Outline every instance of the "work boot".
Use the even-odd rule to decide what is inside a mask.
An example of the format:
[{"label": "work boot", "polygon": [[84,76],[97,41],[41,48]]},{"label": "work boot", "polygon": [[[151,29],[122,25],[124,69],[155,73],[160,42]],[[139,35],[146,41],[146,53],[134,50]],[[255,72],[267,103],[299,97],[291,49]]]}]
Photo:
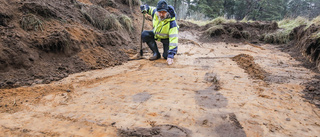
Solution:
[{"label": "work boot", "polygon": [[148,59],[151,61],[156,60],[160,58],[161,57],[159,52],[158,49],[157,45],[155,41],[150,41],[152,42],[148,42],[147,44],[152,51],[153,52],[153,56]]}]

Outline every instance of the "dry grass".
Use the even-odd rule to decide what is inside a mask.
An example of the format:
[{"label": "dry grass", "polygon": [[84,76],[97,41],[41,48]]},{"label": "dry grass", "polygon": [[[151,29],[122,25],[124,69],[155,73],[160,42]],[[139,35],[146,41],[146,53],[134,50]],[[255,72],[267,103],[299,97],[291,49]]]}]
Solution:
[{"label": "dry grass", "polygon": [[120,16],[119,15],[119,20],[122,25],[130,32],[132,31],[133,27],[132,21],[131,18],[130,18],[127,16],[123,14]]},{"label": "dry grass", "polygon": [[239,22],[247,23],[251,23],[255,21],[250,20],[249,21],[247,17],[246,17],[244,18]]},{"label": "dry grass", "polygon": [[88,6],[86,6],[82,7],[81,12],[88,21],[95,27],[101,30],[117,30],[122,28],[122,26],[117,18],[117,16],[109,12],[100,6],[92,5]]},{"label": "dry grass", "polygon": [[214,19],[207,24],[218,25],[225,23],[234,23],[237,21],[233,19],[229,20],[224,18],[225,17],[218,17]]},{"label": "dry grass", "polygon": [[27,31],[29,30],[33,30],[38,31],[40,29],[42,32],[43,30],[42,21],[36,16],[32,14],[28,14],[24,16],[23,16],[20,21],[20,24],[21,28]]},{"label": "dry grass", "polygon": [[194,19],[187,20],[185,20],[194,24],[196,24],[200,26],[211,25],[220,25],[224,23],[236,23],[237,21],[233,19],[226,19],[223,17],[218,17],[210,21],[200,20],[192,20]]},{"label": "dry grass", "polygon": [[320,25],[320,14],[318,17],[314,18],[311,22],[316,25]]},{"label": "dry grass", "polygon": [[106,15],[105,20],[104,18],[105,28],[104,30],[109,30],[113,29],[117,30],[122,28],[122,26],[115,15],[113,14],[108,14],[110,15]]},{"label": "dry grass", "polygon": [[279,28],[281,28],[281,29],[273,33],[267,34],[263,38],[265,42],[270,43],[284,44],[289,42],[292,38],[291,39],[290,34],[294,28],[295,28],[302,25],[307,25],[309,24],[309,20],[305,18],[301,17],[297,17],[296,19],[284,19],[278,22]]},{"label": "dry grass", "polygon": [[248,31],[242,31],[241,33],[244,39],[249,39],[251,37],[251,33]]},{"label": "dry grass", "polygon": [[185,20],[194,24],[196,24],[200,26],[204,26],[210,22],[211,21],[209,21],[195,20],[191,19],[189,20]]},{"label": "dry grass", "polygon": [[315,39],[319,39],[320,37],[320,31],[313,33],[312,38]]},{"label": "dry grass", "polygon": [[221,25],[216,25],[214,26],[213,26],[206,30],[205,33],[206,34],[212,37],[213,36],[218,36],[224,33],[225,33],[224,30],[223,26]]}]

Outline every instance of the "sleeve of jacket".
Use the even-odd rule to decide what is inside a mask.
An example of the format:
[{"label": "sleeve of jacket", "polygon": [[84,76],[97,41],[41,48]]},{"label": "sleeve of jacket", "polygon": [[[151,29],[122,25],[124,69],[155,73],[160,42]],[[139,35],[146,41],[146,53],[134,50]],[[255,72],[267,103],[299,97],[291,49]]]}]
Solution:
[{"label": "sleeve of jacket", "polygon": [[151,15],[153,18],[154,13],[155,15],[156,9],[156,8],[151,6],[145,5],[147,9],[147,14]]},{"label": "sleeve of jacket", "polygon": [[178,44],[178,27],[176,22],[175,20],[170,22],[169,37],[169,45],[168,58],[175,58],[173,57],[177,54]]}]

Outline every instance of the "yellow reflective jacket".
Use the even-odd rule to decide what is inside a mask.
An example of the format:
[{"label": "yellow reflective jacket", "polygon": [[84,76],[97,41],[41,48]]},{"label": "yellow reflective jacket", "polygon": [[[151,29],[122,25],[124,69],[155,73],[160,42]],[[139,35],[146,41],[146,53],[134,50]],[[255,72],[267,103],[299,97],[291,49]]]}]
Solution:
[{"label": "yellow reflective jacket", "polygon": [[169,39],[169,45],[168,58],[174,58],[174,56],[177,52],[178,44],[178,26],[176,22],[175,16],[176,16],[173,6],[169,5],[168,7],[169,9],[168,11],[170,15],[170,18],[165,19],[161,21],[159,18],[156,14],[156,9],[155,7],[147,6],[147,13],[152,16],[153,20],[153,31],[155,35],[155,39],[158,40],[165,39]]}]

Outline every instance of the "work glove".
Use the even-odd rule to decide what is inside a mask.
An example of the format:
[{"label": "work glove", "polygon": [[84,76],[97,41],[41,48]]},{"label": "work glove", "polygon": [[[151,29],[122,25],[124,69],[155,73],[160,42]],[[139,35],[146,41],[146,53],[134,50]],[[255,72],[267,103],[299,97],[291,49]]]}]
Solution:
[{"label": "work glove", "polygon": [[168,65],[172,65],[174,62],[173,58],[167,58],[167,61]]},{"label": "work glove", "polygon": [[146,5],[141,5],[140,8],[141,11],[144,15],[147,11],[148,6]]}]

